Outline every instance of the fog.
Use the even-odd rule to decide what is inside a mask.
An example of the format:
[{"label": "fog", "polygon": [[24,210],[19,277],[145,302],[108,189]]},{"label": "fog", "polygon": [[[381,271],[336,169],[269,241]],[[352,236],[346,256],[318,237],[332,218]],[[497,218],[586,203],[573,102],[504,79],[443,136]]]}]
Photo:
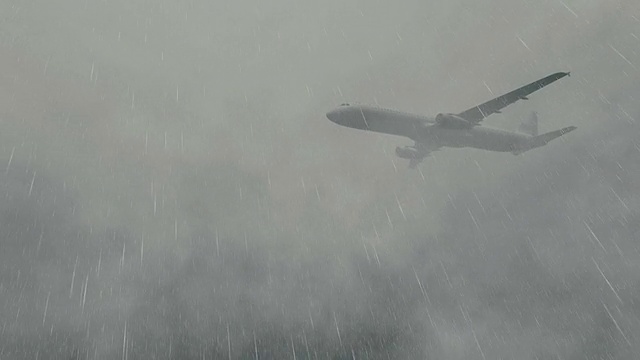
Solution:
[{"label": "fog", "polygon": [[[0,359],[632,359],[640,357],[640,138],[640,3],[635,0],[590,1],[520,0],[424,2],[346,1],[191,1],[3,0],[0,8]],[[556,71],[571,71],[571,75],[486,119],[483,125],[513,130],[532,109],[539,113],[542,133],[574,124],[579,129],[545,146],[519,156],[468,149],[443,149],[412,171],[392,150],[410,140],[339,127],[327,120],[324,113],[343,102],[359,102],[419,113],[459,112]]]}]

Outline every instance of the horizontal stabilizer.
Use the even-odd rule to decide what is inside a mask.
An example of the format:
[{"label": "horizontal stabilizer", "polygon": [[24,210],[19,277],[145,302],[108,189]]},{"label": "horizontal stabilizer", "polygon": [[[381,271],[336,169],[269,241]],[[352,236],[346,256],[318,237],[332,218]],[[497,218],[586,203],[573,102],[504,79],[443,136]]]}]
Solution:
[{"label": "horizontal stabilizer", "polygon": [[550,141],[563,135],[576,129],[576,126],[571,126],[562,129],[550,132],[540,135],[534,137],[530,140],[532,147],[538,147],[546,145]]}]

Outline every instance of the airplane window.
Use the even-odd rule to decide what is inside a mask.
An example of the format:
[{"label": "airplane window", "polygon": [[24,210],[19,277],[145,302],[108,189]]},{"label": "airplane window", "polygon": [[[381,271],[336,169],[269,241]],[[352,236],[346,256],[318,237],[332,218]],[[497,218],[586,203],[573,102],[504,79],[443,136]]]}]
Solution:
[{"label": "airplane window", "polygon": [[343,103],[339,106],[349,106],[349,104],[347,103]]}]

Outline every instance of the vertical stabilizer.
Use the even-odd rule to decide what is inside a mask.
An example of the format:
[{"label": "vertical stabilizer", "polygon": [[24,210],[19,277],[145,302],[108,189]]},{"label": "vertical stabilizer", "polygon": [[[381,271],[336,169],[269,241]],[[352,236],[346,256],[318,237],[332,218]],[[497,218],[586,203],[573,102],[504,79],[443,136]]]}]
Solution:
[{"label": "vertical stabilizer", "polygon": [[519,128],[519,132],[532,136],[537,136],[538,134],[538,119],[536,111],[532,111],[528,118],[524,119],[521,124]]}]

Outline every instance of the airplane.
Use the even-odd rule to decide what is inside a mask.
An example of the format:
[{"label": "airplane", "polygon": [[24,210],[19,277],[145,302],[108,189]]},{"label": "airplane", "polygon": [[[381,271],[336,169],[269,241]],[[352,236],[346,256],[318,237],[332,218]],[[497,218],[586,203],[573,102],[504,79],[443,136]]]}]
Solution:
[{"label": "airplane", "polygon": [[339,125],[356,129],[376,132],[406,137],[414,141],[414,146],[396,147],[396,156],[409,160],[409,167],[414,168],[433,152],[445,147],[456,148],[463,148],[467,147],[499,152],[511,152],[514,156],[545,145],[550,141],[578,128],[572,126],[539,135],[537,117],[534,113],[520,125],[519,132],[513,132],[481,126],[481,121],[493,113],[501,113],[501,109],[519,100],[528,100],[528,95],[566,76],[570,76],[570,72],[557,72],[498,97],[457,114],[447,113],[439,113],[434,117],[365,105],[354,105],[345,103],[326,113],[326,118]]}]

